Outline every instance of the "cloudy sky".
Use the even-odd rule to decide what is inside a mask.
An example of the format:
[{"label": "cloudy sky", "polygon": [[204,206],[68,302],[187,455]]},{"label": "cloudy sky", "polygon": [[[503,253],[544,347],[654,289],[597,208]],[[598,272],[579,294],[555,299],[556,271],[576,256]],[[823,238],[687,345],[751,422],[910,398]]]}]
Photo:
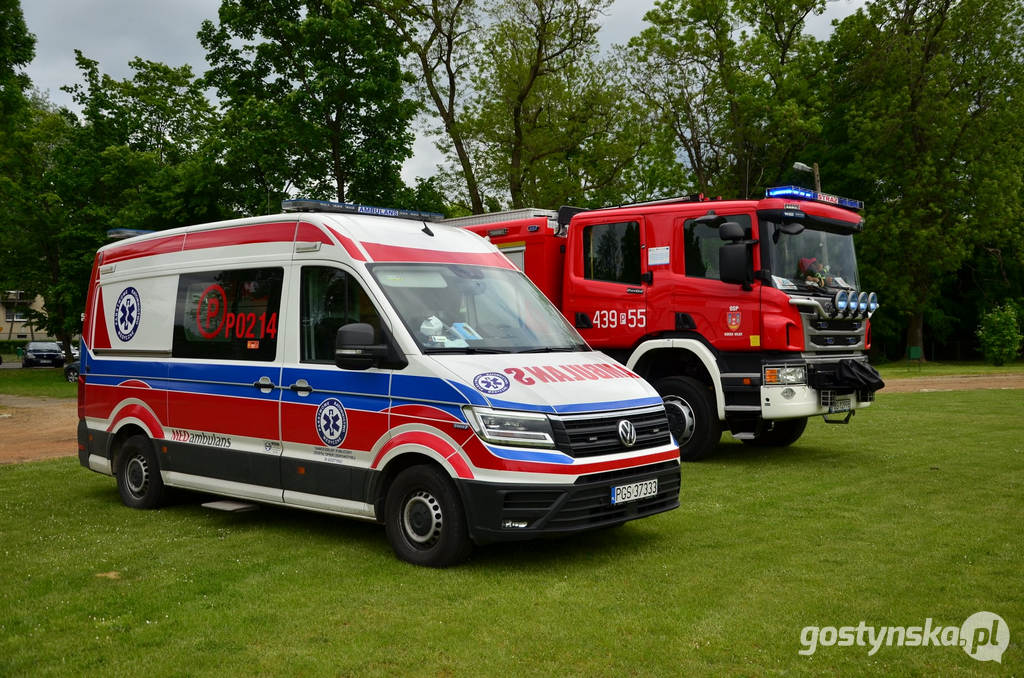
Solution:
[{"label": "cloudy sky", "polygon": [[[136,56],[174,66],[190,64],[198,75],[206,69],[205,54],[196,36],[202,20],[216,18],[219,0],[174,0],[168,1],[136,0],[22,0],[22,8],[28,28],[37,38],[35,59],[27,70],[35,86],[57,104],[71,106],[70,98],[59,88],[80,81],[74,60],[74,50],[79,48],[88,58],[98,61],[101,71],[119,79],[131,75],[127,64]],[[614,0],[603,23],[601,39],[603,45],[623,43],[642,30],[644,13],[653,6],[655,0]],[[414,156],[406,165],[404,172],[406,180],[434,174],[435,152],[429,140],[418,139]],[[840,18],[853,11],[864,0],[830,0],[828,11],[821,17],[813,17],[808,29],[820,38],[828,35],[832,19]]]}]

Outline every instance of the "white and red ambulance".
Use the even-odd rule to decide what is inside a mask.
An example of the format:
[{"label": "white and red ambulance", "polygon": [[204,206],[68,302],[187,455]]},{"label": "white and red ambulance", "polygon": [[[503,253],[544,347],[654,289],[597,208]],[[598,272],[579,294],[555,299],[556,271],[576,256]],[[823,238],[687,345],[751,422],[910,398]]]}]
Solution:
[{"label": "white and red ambulance", "polygon": [[465,230],[428,221],[422,214],[315,201],[288,201],[283,214],[185,227],[144,235],[103,247],[96,255],[88,297],[79,382],[79,456],[82,466],[115,477],[124,504],[141,509],[160,506],[166,487],[186,488],[239,500],[293,507],[382,522],[398,557],[420,565],[447,566],[465,558],[474,543],[573,533],[659,513],[678,506],[679,461],[660,396],[642,379],[601,353],[592,351],[555,308],[492,244]]}]

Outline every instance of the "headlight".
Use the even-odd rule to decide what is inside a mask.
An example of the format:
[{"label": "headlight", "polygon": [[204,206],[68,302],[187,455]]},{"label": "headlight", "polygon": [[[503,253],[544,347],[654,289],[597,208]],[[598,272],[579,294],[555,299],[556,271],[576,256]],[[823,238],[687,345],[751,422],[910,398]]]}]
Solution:
[{"label": "headlight", "polygon": [[846,316],[850,305],[850,293],[842,289],[841,291],[837,292],[833,300],[835,312],[834,315],[841,317]]},{"label": "headlight", "polygon": [[553,435],[550,422],[546,415],[520,412],[508,412],[476,407],[466,407],[465,411],[469,421],[478,435],[485,440],[492,443],[550,447],[554,447]]},{"label": "headlight", "polygon": [[768,385],[795,384],[802,384],[806,383],[806,367],[802,365],[791,366],[769,367],[764,368],[764,373],[763,384]]},{"label": "headlight", "polygon": [[878,306],[878,298],[876,292],[871,292],[868,297],[868,309],[869,313],[873,313],[877,310]]}]

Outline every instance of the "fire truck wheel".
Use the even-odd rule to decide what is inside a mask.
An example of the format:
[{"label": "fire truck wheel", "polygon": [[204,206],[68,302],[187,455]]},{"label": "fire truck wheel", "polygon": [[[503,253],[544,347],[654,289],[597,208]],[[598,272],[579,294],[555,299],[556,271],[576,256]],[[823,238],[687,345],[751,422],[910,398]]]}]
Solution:
[{"label": "fire truck wheel", "polygon": [[435,466],[417,465],[402,471],[396,478],[387,492],[385,503],[385,524],[387,537],[399,559],[418,565],[441,568],[457,564],[468,556],[472,548],[467,529],[465,513],[457,490],[447,474]]},{"label": "fire truck wheel", "polygon": [[144,435],[136,435],[129,438],[121,448],[116,474],[119,493],[123,503],[129,507],[139,509],[152,509],[160,506],[166,494],[151,441]]},{"label": "fire truck wheel", "polygon": [[672,433],[679,445],[681,461],[697,461],[709,455],[721,438],[721,428],[717,416],[713,392],[705,385],[690,377],[675,376],[661,379],[654,385],[658,392],[662,395],[666,408]]},{"label": "fire truck wheel", "polygon": [[761,447],[783,447],[793,444],[801,437],[806,427],[808,418],[801,418],[782,420],[776,420],[770,424],[771,428],[758,434],[752,439],[742,440],[746,444]]}]

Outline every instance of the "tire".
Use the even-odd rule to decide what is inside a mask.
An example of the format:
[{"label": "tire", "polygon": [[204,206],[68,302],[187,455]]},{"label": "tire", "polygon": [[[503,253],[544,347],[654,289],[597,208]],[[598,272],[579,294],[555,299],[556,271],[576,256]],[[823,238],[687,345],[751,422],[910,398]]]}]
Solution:
[{"label": "tire", "polygon": [[156,509],[162,504],[167,493],[160,474],[157,460],[151,441],[144,435],[135,435],[128,439],[121,448],[116,472],[118,489],[122,502],[129,507],[139,509]]},{"label": "tire", "polygon": [[805,430],[808,421],[807,417],[793,419],[779,420],[764,423],[772,428],[761,432],[752,439],[744,439],[743,443],[759,447],[783,447],[791,445],[801,437]]},{"label": "tire", "polygon": [[721,431],[713,391],[703,384],[690,377],[675,376],[664,378],[655,383],[655,388],[662,396],[668,414],[671,431],[679,446],[681,461],[697,461],[706,457],[710,454],[721,438]]},{"label": "tire", "polygon": [[77,383],[79,375],[79,371],[74,368],[70,368],[65,371],[65,377],[68,382],[73,383]]},{"label": "tire", "polygon": [[385,522],[387,537],[395,553],[400,559],[417,565],[442,568],[457,564],[465,559],[472,550],[472,543],[469,539],[464,509],[456,488],[448,476],[438,467],[427,465],[417,465],[404,470],[396,478],[387,492],[385,503]]}]

